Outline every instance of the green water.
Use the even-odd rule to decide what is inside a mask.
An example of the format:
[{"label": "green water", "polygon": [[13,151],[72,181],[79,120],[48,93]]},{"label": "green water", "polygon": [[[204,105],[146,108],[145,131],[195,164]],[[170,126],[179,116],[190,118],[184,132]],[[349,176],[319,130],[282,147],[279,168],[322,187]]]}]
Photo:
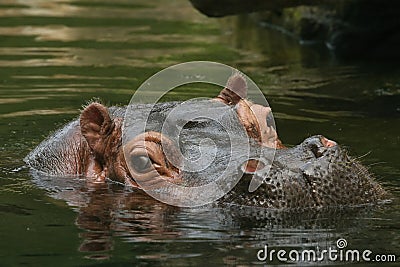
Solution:
[{"label": "green water", "polygon": [[[301,248],[334,243],[339,237],[346,238],[350,247],[400,255],[399,219],[400,171],[399,153],[400,133],[400,69],[398,63],[380,61],[348,62],[335,59],[324,47],[299,45],[295,39],[256,25],[248,15],[218,19],[204,17],[191,7],[188,1],[127,1],[25,1],[7,0],[0,3],[0,251],[0,266],[64,266],[91,265],[146,266],[247,265],[258,264],[256,253],[267,243],[278,248]],[[170,65],[193,60],[215,61],[236,67],[253,79],[264,92],[274,112],[279,134],[284,143],[293,145],[314,134],[322,134],[348,147],[354,156],[363,156],[362,160],[393,195],[393,203],[361,214],[343,215],[340,219],[327,217],[298,225],[270,225],[256,217],[238,218],[221,209],[176,209],[156,202],[143,195],[126,194],[122,188],[103,188],[93,192],[82,188],[82,197],[72,194],[56,195],[39,186],[26,169],[19,171],[23,157],[51,132],[77,116],[82,106],[94,99],[100,99],[107,105],[126,105],[137,87],[151,75]],[[202,96],[213,97],[219,89],[202,87],[188,91],[179,91],[168,96],[172,100],[181,100]]]}]

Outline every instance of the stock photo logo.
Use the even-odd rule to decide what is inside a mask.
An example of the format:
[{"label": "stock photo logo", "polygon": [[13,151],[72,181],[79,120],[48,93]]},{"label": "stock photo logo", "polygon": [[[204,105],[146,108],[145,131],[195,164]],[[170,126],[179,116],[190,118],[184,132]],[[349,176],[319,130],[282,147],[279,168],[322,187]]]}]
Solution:
[{"label": "stock photo logo", "polygon": [[315,263],[332,262],[374,262],[381,263],[396,262],[396,254],[378,254],[368,249],[348,248],[348,244],[347,240],[343,238],[338,238],[335,244],[323,249],[318,246],[314,249],[307,249],[301,250],[291,249],[293,250],[285,249],[272,249],[265,245],[263,249],[258,250],[257,255],[257,260],[264,262],[271,262],[292,263],[311,262]]},{"label": "stock photo logo", "polygon": [[[229,192],[238,182],[244,174],[253,175],[248,188],[249,193],[255,191],[263,181],[260,177],[266,177],[273,161],[278,138],[271,109],[262,92],[250,78],[231,67],[220,63],[199,61],[184,63],[172,66],[157,73],[148,79],[136,90],[126,110],[122,132],[124,154],[130,173],[135,176],[135,182],[147,193],[155,199],[174,206],[189,207],[200,206],[218,200]],[[216,98],[195,98],[182,102],[173,102],[165,103],[159,102],[162,97],[175,88],[194,83],[204,83],[219,86],[223,89]],[[263,147],[262,151],[256,147]]]}]

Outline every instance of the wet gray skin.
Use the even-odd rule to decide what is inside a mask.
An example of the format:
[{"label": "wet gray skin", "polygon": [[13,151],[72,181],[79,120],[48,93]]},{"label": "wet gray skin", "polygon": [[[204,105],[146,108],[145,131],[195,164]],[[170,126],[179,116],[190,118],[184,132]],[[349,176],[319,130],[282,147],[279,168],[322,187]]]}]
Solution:
[{"label": "wet gray skin", "polygon": [[[301,210],[312,208],[355,206],[381,202],[387,198],[386,192],[375,180],[365,167],[349,156],[345,149],[338,145],[326,144],[327,139],[321,136],[313,136],[306,139],[300,144],[292,148],[277,149],[271,168],[259,168],[248,175],[245,167],[247,158],[254,158],[260,162],[268,164],[272,152],[271,148],[260,146],[255,140],[251,141],[251,146],[249,157],[232,157],[226,130],[219,123],[205,119],[200,119],[187,122],[180,133],[178,142],[183,156],[194,159],[200,156],[199,143],[203,146],[204,151],[218,151],[215,160],[206,168],[200,171],[194,172],[182,170],[180,174],[183,183],[189,186],[204,184],[217,179],[226,166],[229,160],[233,160],[236,167],[236,175],[244,175],[236,186],[218,202],[275,209],[294,210]],[[67,125],[43,142],[24,159],[27,165],[36,170],[51,175],[64,176],[80,174],[80,166],[86,162],[79,162],[87,155],[87,144],[81,139],[79,121],[75,120]],[[162,123],[170,110],[179,104],[178,102],[158,103],[154,108],[149,120],[146,130],[160,131]],[[237,135],[233,138],[243,138],[243,128],[234,116],[229,117],[232,121],[226,122],[232,129],[236,129]],[[249,181],[254,176],[263,181],[260,187],[254,192],[248,192]],[[123,118],[126,108],[111,107],[108,110],[112,118]],[[137,110],[149,108],[149,105],[138,105]],[[213,143],[201,142],[205,138],[213,139]],[[127,164],[133,164],[133,159],[126,159]],[[124,181],[119,179],[111,179],[120,182]]]},{"label": "wet gray skin", "polygon": [[351,158],[343,147],[336,145],[332,147],[326,147],[323,143],[324,137],[318,135],[307,138],[300,144],[292,148],[277,150],[270,171],[259,170],[254,174],[264,180],[262,186],[252,193],[247,191],[248,182],[250,177],[244,177],[230,194],[225,197],[224,201],[245,205],[256,206],[279,209],[301,210],[305,208],[313,208],[355,206],[379,202],[387,198],[387,194],[364,166],[355,159]]}]

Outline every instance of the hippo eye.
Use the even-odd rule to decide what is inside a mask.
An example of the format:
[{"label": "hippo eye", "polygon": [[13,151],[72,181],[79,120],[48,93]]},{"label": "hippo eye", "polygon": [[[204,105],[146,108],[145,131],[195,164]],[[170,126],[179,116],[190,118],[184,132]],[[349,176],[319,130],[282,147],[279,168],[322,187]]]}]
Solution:
[{"label": "hippo eye", "polygon": [[147,171],[151,167],[152,163],[152,161],[146,156],[135,156],[131,158],[131,163],[132,161],[133,166],[138,172],[143,173]]}]

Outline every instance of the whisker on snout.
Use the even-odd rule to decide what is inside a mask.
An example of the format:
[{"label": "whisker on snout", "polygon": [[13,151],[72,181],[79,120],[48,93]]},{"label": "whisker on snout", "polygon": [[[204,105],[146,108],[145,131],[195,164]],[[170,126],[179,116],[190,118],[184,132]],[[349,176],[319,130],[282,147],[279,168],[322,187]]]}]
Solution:
[{"label": "whisker on snout", "polygon": [[381,164],[387,164],[387,162],[374,162],[376,163],[372,163],[368,165],[366,166],[369,167]]},{"label": "whisker on snout", "polygon": [[369,155],[369,153],[370,155],[372,151],[368,151],[368,152],[358,157],[352,159],[352,161],[359,160]]}]

